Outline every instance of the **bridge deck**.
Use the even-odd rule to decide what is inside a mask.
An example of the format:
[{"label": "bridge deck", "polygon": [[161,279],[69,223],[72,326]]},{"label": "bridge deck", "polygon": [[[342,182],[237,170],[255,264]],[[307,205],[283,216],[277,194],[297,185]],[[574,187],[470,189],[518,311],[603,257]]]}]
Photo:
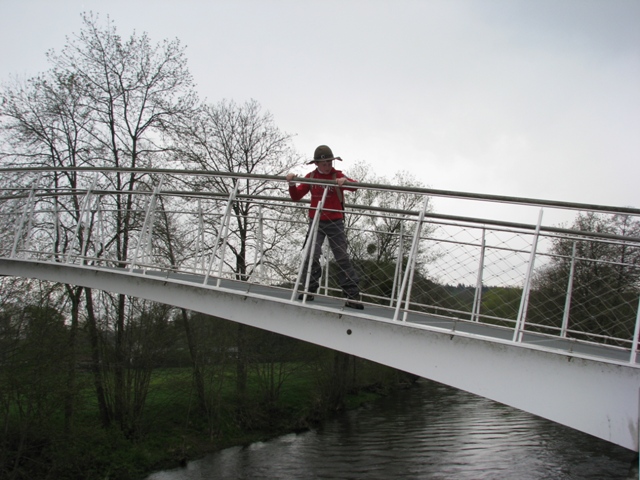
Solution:
[{"label": "bridge deck", "polygon": [[[525,331],[522,338],[522,345],[550,349],[571,355],[628,364],[630,360],[630,354],[627,349],[599,344],[595,344],[568,338],[564,338]],[[514,329],[461,319],[453,319],[409,310],[405,324],[418,325],[443,332],[460,333],[502,341],[512,341]],[[354,315],[379,321],[393,321],[395,308],[387,306],[367,303],[363,311],[351,309],[344,306],[344,299],[336,297],[316,294],[312,302],[305,302],[308,308],[329,310],[333,312],[346,310],[349,315]],[[220,289],[239,294],[266,297],[279,301],[290,302],[292,293],[291,289],[233,280],[208,277],[207,287]],[[182,282],[200,285],[204,285],[204,275],[177,273],[167,274],[166,272],[145,270],[144,275],[156,276]],[[635,362],[640,365],[640,358]]]}]

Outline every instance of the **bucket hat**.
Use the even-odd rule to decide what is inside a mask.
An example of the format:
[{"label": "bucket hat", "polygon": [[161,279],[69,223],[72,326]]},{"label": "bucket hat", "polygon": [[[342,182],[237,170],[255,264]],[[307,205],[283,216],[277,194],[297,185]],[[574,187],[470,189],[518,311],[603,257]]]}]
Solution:
[{"label": "bucket hat", "polygon": [[324,145],[319,145],[315,150],[314,155],[314,159],[308,162],[309,165],[318,161],[338,160],[342,161],[341,157],[335,157],[332,152],[332,151],[328,146]]}]

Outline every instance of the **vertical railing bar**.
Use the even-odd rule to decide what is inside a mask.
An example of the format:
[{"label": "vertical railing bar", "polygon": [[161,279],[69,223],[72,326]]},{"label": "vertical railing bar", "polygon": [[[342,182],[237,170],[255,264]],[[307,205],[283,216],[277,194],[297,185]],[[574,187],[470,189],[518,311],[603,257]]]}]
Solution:
[{"label": "vertical railing bar", "polygon": [[[411,284],[409,283],[413,278],[412,272],[413,273],[418,250],[418,246],[420,239],[421,230],[425,215],[428,207],[429,197],[425,197],[423,207],[420,212],[419,218],[416,227],[408,260],[408,264],[404,274],[401,288],[398,294],[398,298],[393,318],[394,322],[398,320],[399,312],[402,302],[402,297],[404,296],[404,292],[407,291],[405,304],[405,308],[409,308],[409,302],[411,290]],[[403,319],[406,320],[406,314]]]},{"label": "vertical railing bar", "polygon": [[540,209],[539,216],[532,244],[530,258],[523,287],[523,292],[520,306],[512,340],[514,342],[522,342],[522,334],[526,321],[526,314],[528,306],[531,282],[534,266],[537,247],[543,213],[543,209]]},{"label": "vertical railing bar", "polygon": [[[216,287],[219,287],[221,284],[223,268],[224,268],[224,261],[226,253],[226,249],[228,244],[229,232],[229,227],[231,215],[231,211],[230,211],[225,224],[224,229],[224,234],[222,238],[222,247],[220,251],[220,260],[218,268],[216,283]],[[239,181],[235,184],[239,187]],[[246,276],[246,265],[244,265],[245,271]],[[235,196],[234,194],[234,202],[236,197],[237,191]],[[238,274],[236,272],[236,279]],[[236,186],[236,191],[238,188]],[[238,216],[236,213],[236,217]]]},{"label": "vertical railing bar", "polygon": [[314,216],[314,221],[317,216],[318,220],[313,233],[313,239],[311,247],[309,250],[308,259],[308,267],[306,273],[304,288],[305,292],[303,296],[302,303],[306,303],[308,295],[306,292],[308,292],[309,288],[311,273],[313,266],[313,258],[317,242],[317,238],[319,229],[320,219],[324,206],[329,189],[329,187],[325,187],[321,201],[317,207],[316,212]]},{"label": "vertical railing bar", "polygon": [[264,253],[265,255],[264,246],[264,215],[263,206],[261,203],[259,206],[258,219],[258,234],[259,256],[257,262],[258,282],[264,282]]},{"label": "vertical railing bar", "polygon": [[152,202],[152,198],[150,196],[147,200],[147,203],[145,207],[145,218],[143,222],[143,225],[140,231],[134,253],[129,264],[129,271],[133,272],[134,269],[137,262],[139,250],[140,250],[140,244],[142,243],[146,225],[147,220],[147,216]]},{"label": "vertical railing bar", "polygon": [[[155,215],[156,200],[162,186],[164,175],[160,175],[159,180],[155,187],[146,207],[145,216],[132,261],[130,263],[129,271],[133,272],[135,266],[138,260],[141,248],[143,257],[141,263],[145,263],[144,261],[147,248],[150,249],[152,240],[153,226]],[[143,266],[143,274],[145,270]]]},{"label": "vertical railing bar", "polygon": [[239,187],[239,182],[236,182],[232,191],[230,192],[224,214],[222,218],[221,227],[218,231],[216,238],[215,244],[213,246],[212,254],[205,273],[203,284],[207,284],[213,264],[215,261],[219,244],[222,236],[228,225],[228,222],[230,218],[230,214],[232,207],[234,201]]},{"label": "vertical railing bar", "polygon": [[256,242],[257,244],[254,249],[253,271],[249,279],[249,283],[256,283],[255,279],[257,276],[259,284],[262,277],[262,269],[264,252],[263,237],[263,208],[262,204],[258,204],[258,230],[256,236]]},{"label": "vertical railing bar", "polygon": [[[52,256],[52,260],[56,262],[61,258],[59,258],[60,252],[57,251],[60,245],[61,233],[60,215],[58,203],[58,198],[56,194],[53,198],[53,209],[55,234],[54,239],[54,249]],[[58,241],[58,246],[55,245],[56,240]]]},{"label": "vertical railing bar", "polygon": [[201,200],[199,197],[197,201],[198,219],[198,232],[196,236],[196,249],[194,263],[194,274],[201,270],[203,274],[205,270],[204,239],[204,223],[202,205]]},{"label": "vertical railing bar", "polygon": [[472,309],[472,316],[471,320],[477,322],[479,321],[479,319],[482,301],[482,293],[483,275],[484,265],[486,246],[486,229],[482,227],[482,235],[480,255],[477,278],[476,282],[476,286],[473,304]]},{"label": "vertical railing bar", "polygon": [[408,317],[408,312],[410,305],[410,299],[414,280],[415,272],[415,266],[417,254],[417,249],[416,251],[411,265],[409,283],[407,288],[407,292],[405,300],[405,309],[403,313],[403,322],[406,322]]},{"label": "vertical railing bar", "polygon": [[[149,221],[147,225],[145,238],[145,242],[144,247],[142,253],[142,264],[152,264],[153,227],[155,223],[156,216],[157,210],[157,201],[158,199],[157,194],[159,193],[160,187],[158,187],[158,191],[154,193],[152,200],[152,205],[149,214]],[[163,182],[161,178],[160,183]],[[145,271],[146,269],[144,266],[143,268]]]},{"label": "vertical railing bar", "polygon": [[[76,243],[82,224],[84,221],[85,213],[88,208],[94,190],[97,183],[99,173],[96,173],[90,187],[86,193],[83,199],[81,206],[81,210],[79,214],[78,220],[74,234],[71,240],[67,254],[66,263],[70,263],[72,253]],[[82,248],[82,245],[79,247]]]},{"label": "vertical railing bar", "polygon": [[164,181],[166,175],[162,174],[159,178],[158,183],[152,195],[152,204],[149,213],[149,219],[146,230],[146,241],[145,248],[142,253],[143,253],[142,259],[144,264],[152,264],[153,229],[157,213],[158,198],[159,198]]},{"label": "vertical railing bar", "polygon": [[321,212],[324,206],[328,191],[326,186],[323,195],[316,209],[310,229],[306,238],[302,257],[291,298],[291,302],[296,299],[298,290],[300,285],[301,278],[304,272],[304,267],[307,260],[309,261],[309,265],[307,269],[305,283],[303,299],[304,304],[306,301],[307,295],[306,293],[310,279],[312,256],[314,251]]},{"label": "vertical railing bar", "polygon": [[561,337],[566,338],[567,334],[572,296],[576,256],[576,252],[577,242],[574,240],[572,248],[572,254],[567,289],[565,301],[561,331]]},{"label": "vertical railing bar", "polygon": [[324,283],[323,291],[325,295],[329,295],[329,268],[330,264],[329,259],[329,247],[326,241],[322,247],[322,256],[324,267],[321,272],[321,280],[320,284]]},{"label": "vertical railing bar", "polygon": [[[27,222],[28,224],[26,236],[28,237],[30,230],[32,210],[34,204],[35,192],[39,185],[43,173],[39,173],[30,191],[27,201],[24,206],[19,225],[15,232],[13,245],[11,254],[11,258],[15,258],[17,253],[19,240],[22,236],[25,222]],[[27,216],[29,216],[29,220],[27,221]]]},{"label": "vertical railing bar", "polygon": [[407,218],[404,216],[400,224],[400,228],[398,248],[397,259],[394,274],[393,286],[392,284],[390,303],[389,306],[393,308],[393,304],[396,297],[396,289],[399,287],[398,282],[399,279],[402,274],[403,252],[404,228],[404,220]]},{"label": "vertical railing bar", "polygon": [[106,235],[105,230],[103,209],[102,205],[102,201],[103,197],[98,195],[98,205],[97,210],[98,222],[99,240],[99,244],[101,253],[105,258],[107,257],[106,246],[107,245],[106,240]]},{"label": "vertical railing bar", "polygon": [[640,336],[640,296],[639,298],[637,310],[636,319],[633,337],[632,346],[630,354],[630,363],[635,364],[637,361],[639,334]]},{"label": "vertical railing bar", "polygon": [[[33,224],[35,213],[35,190],[31,190],[34,194],[33,196],[30,195],[29,201],[30,205],[29,210],[30,212],[28,216],[27,227],[26,232],[24,238],[25,238],[24,249],[27,253],[30,249],[30,242],[31,232]],[[37,178],[35,187],[38,188],[41,178],[42,174],[40,173]]]},{"label": "vertical railing bar", "polygon": [[[86,231],[79,249],[80,255],[81,257],[85,257],[88,249],[89,239],[89,231]],[[87,228],[91,225],[91,216],[92,208],[88,208],[85,212],[85,216],[83,222]],[[94,209],[98,205],[99,199],[97,196],[94,200]],[[84,264],[87,260],[81,260],[81,263]]]}]

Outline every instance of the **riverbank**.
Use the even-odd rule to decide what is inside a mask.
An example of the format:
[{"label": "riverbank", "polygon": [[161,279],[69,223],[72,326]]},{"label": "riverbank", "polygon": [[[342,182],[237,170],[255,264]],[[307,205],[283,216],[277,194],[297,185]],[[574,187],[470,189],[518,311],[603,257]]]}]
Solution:
[{"label": "riverbank", "polygon": [[76,435],[65,438],[59,434],[43,431],[44,448],[33,454],[41,459],[41,470],[24,470],[25,475],[15,478],[43,478],[53,475],[58,479],[103,480],[107,479],[136,480],[145,478],[153,472],[183,466],[189,462],[233,446],[246,446],[256,442],[263,442],[288,433],[300,433],[316,427],[341,412],[362,407],[397,389],[406,388],[416,379],[411,375],[358,359],[351,370],[350,386],[339,407],[327,402],[322,382],[318,382],[317,372],[304,368],[289,368],[289,373],[278,389],[278,395],[267,402],[258,375],[249,375],[243,405],[238,402],[235,387],[235,375],[228,372],[218,391],[212,391],[211,409],[203,412],[192,391],[192,377],[190,369],[166,369],[155,372],[145,407],[145,423],[139,426],[136,435],[127,436],[126,432],[114,425],[106,429],[95,426],[96,404],[90,400],[83,405],[83,416],[75,427]]},{"label": "riverbank", "polygon": [[[194,431],[184,434],[180,438],[168,439],[171,443],[150,453],[156,459],[145,471],[143,478],[148,474],[154,471],[183,467],[189,462],[231,447],[245,447],[258,442],[264,442],[288,433],[301,433],[317,427],[344,411],[326,411],[321,413],[317,411],[309,411],[307,415],[300,416],[300,411],[289,410],[279,410],[277,421],[272,428],[265,428],[254,431],[241,431],[212,438],[204,438],[200,432]],[[347,396],[345,410],[352,410],[360,408],[385,396],[394,388],[407,388],[407,383],[396,385],[389,385],[385,388],[362,389]]]}]

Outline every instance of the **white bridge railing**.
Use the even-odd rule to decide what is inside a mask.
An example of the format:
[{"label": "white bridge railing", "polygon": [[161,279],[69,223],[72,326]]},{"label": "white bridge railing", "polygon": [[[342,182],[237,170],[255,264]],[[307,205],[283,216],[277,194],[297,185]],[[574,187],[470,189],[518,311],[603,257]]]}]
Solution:
[{"label": "white bridge railing", "polygon": [[[510,329],[515,343],[527,332],[610,346],[629,352],[629,361],[635,364],[638,346],[640,294],[640,210],[380,185],[354,184],[358,191],[346,194],[346,221],[352,261],[359,272],[363,303],[395,308],[394,320],[403,321],[411,310],[468,322],[486,323]],[[291,289],[291,300],[306,288],[300,265],[308,249],[308,202],[291,202],[284,177],[199,171],[91,169],[4,169],[2,175],[0,198],[0,257],[123,269],[177,272],[201,275],[203,283],[230,279]],[[504,205],[518,218],[520,211],[536,209],[537,223],[521,223],[501,218],[473,218],[433,210],[434,202],[455,200],[472,210],[481,205]],[[323,255],[323,277],[320,295],[340,296],[330,252]],[[544,214],[549,210],[569,223],[584,226],[578,230],[544,223]],[[336,183],[308,179],[309,183],[328,185]]]}]

